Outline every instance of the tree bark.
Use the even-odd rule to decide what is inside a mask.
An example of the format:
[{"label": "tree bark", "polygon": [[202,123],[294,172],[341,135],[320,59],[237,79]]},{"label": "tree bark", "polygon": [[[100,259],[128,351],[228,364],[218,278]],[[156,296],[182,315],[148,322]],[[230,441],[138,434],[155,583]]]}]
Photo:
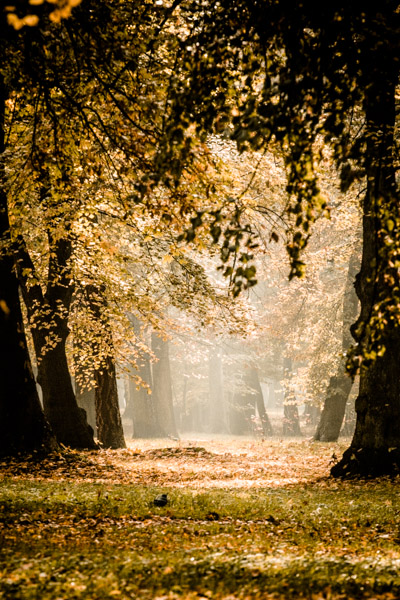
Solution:
[{"label": "tree bark", "polygon": [[79,407],[85,410],[86,416],[88,423],[92,428],[94,432],[95,437],[97,437],[96,413],[95,400],[95,391],[93,388],[89,389],[82,389],[79,383],[75,380],[75,393],[77,402]]},{"label": "tree bark", "polygon": [[[1,183],[5,174],[2,162],[0,168],[0,241],[2,248],[0,255],[0,454],[7,455],[36,451],[47,453],[58,449],[58,444],[41,408],[26,341],[18,291],[19,285],[14,270],[14,261],[11,252],[11,244],[7,197]],[[7,94],[3,81],[0,77],[0,161],[5,148],[4,142],[5,106]]]},{"label": "tree bark", "polygon": [[69,447],[93,449],[97,447],[93,438],[93,430],[87,423],[85,411],[78,407],[73,389],[65,351],[66,340],[69,334],[68,317],[72,293],[69,262],[71,254],[71,242],[66,239],[54,239],[49,232],[50,255],[48,284],[44,296],[39,283],[30,283],[28,274],[34,274],[34,267],[22,236],[17,239],[18,253],[17,270],[22,289],[23,297],[27,308],[38,366],[38,382],[42,388],[44,412],[59,442]]},{"label": "tree bark", "polygon": [[[133,430],[132,437],[141,439],[163,437],[164,434],[159,424],[154,404],[154,398],[152,393],[148,394],[148,389],[142,386],[137,390],[137,384],[134,378],[130,376],[129,381],[129,387],[128,404],[125,411],[125,415],[132,419]],[[150,358],[146,352],[137,358],[138,365],[138,369],[136,373],[141,379],[152,391],[152,378]],[[131,320],[136,334],[140,336],[140,323],[137,318],[132,315]]]},{"label": "tree bark", "polygon": [[[18,291],[18,282],[13,271],[13,261],[10,255],[1,253],[0,258],[0,280],[1,284],[0,299],[0,455],[11,455],[34,451],[49,453],[59,448],[49,424],[45,418],[40,403],[26,342]],[[5,195],[0,192],[0,238],[9,242]]]},{"label": "tree bark", "polygon": [[82,345],[81,340],[74,335],[73,345],[74,359],[74,371],[75,375],[74,379],[75,387],[75,396],[79,407],[85,410],[88,423],[93,430],[95,437],[97,437],[96,415],[95,402],[95,393],[92,381],[89,381],[87,377],[87,368],[84,359],[82,362],[82,355],[87,356],[85,349]]},{"label": "tree bark", "polygon": [[114,359],[110,356],[106,356],[100,369],[96,369],[95,374],[96,385],[95,390],[96,422],[98,440],[104,448],[118,449],[126,447],[119,407],[116,376]]},{"label": "tree bark", "polygon": [[259,417],[261,421],[263,434],[266,437],[273,435],[273,431],[271,423],[265,408],[264,400],[259,378],[257,367],[251,366],[247,373],[247,380],[248,384],[254,393],[256,405]]},{"label": "tree bark", "polygon": [[[95,328],[101,330],[101,336],[94,337],[92,348],[95,357],[100,356],[100,361],[94,369],[95,389],[95,409],[96,415],[97,437],[103,448],[117,449],[126,447],[119,407],[114,352],[111,327],[106,312],[107,303],[104,291],[100,286],[91,284],[84,287],[84,295],[86,307],[92,318],[100,327]],[[104,345],[105,351],[101,353],[100,344]]]},{"label": "tree bark", "polygon": [[153,390],[154,404],[158,421],[164,436],[171,436],[178,437],[173,408],[171,377],[168,342],[164,340],[155,333],[152,333],[152,349],[158,360],[153,365]]},{"label": "tree bark", "polygon": [[[397,64],[391,62],[390,42],[387,47],[381,39],[372,54],[369,71],[372,83],[367,84],[366,102],[367,154],[366,162],[367,188],[363,210],[363,252],[361,269],[356,282],[356,290],[361,302],[361,311],[359,319],[352,328],[352,333],[361,348],[367,349],[372,336],[380,334],[385,350],[383,355],[374,357],[370,364],[361,363],[359,394],[355,405],[357,416],[355,433],[349,449],[344,454],[340,462],[331,469],[332,476],[344,477],[391,475],[400,473],[400,379],[398,371],[400,351],[400,327],[397,318],[389,319],[382,331],[371,321],[371,316],[376,316],[376,305],[389,300],[391,294],[398,294],[399,284],[399,274],[395,264],[398,257],[389,254],[393,247],[393,239],[398,245],[399,207],[395,178],[394,159],[395,92],[398,77]],[[395,226],[388,230],[387,217],[392,216]],[[383,49],[383,56],[376,48]]]},{"label": "tree bark", "polygon": [[321,414],[321,418],[314,436],[314,441],[327,442],[333,442],[337,441],[341,430],[345,413],[346,405],[352,386],[352,381],[350,376],[345,373],[345,367],[343,361],[341,361],[338,369],[338,373],[334,376],[331,376],[326,394],[324,406]]},{"label": "tree bark", "polygon": [[[345,369],[345,359],[340,361],[336,374],[330,377],[330,379],[320,420],[314,437],[314,441],[331,442],[337,441],[342,426],[346,408],[346,405],[353,383],[351,378]],[[351,335],[350,328],[354,321],[357,317],[359,309],[358,299],[355,291],[354,282],[357,271],[359,267],[359,255],[358,251],[354,251],[350,258],[343,303],[343,317],[342,350],[344,355],[348,350],[351,343]]]}]

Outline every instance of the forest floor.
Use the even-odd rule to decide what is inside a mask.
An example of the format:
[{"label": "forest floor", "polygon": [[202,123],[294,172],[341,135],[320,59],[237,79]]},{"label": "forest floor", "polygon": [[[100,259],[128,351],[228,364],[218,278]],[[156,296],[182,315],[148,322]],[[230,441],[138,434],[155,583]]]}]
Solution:
[{"label": "forest floor", "polygon": [[[329,478],[329,468],[348,444],[348,439],[336,444],[315,443],[304,440],[211,440],[198,437],[179,442],[169,440],[131,441],[128,449],[116,451],[81,452],[66,451],[42,461],[36,459],[0,461],[0,598],[8,600],[41,599],[45,600],[90,599],[225,600],[275,598],[303,598],[307,600],[357,598],[399,599],[400,592],[400,480],[388,480],[343,482]],[[166,507],[154,507],[154,498],[161,493],[169,495]]]}]

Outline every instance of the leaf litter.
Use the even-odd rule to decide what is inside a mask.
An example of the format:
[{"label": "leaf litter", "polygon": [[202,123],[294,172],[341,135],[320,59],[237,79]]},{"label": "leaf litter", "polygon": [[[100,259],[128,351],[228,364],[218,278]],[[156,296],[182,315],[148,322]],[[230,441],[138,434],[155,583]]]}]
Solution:
[{"label": "leaf litter", "polygon": [[189,442],[176,442],[173,447],[170,440],[154,440],[150,441],[130,441],[128,450],[101,450],[97,452],[82,452],[66,449],[61,453],[45,458],[31,456],[1,460],[0,465],[0,478],[42,479],[84,481],[100,481],[116,483],[147,484],[159,485],[213,487],[276,486],[294,483],[304,483],[329,475],[329,459],[334,449],[339,452],[337,444],[319,447],[305,440],[288,442],[272,440],[263,443],[251,441],[202,441],[202,446]]},{"label": "leaf litter", "polygon": [[[336,444],[317,444],[304,440],[272,440],[264,441],[244,440],[130,441],[127,450],[84,452],[67,450],[45,459],[33,456],[0,461],[0,599],[125,598],[212,599],[305,598],[314,600],[346,598],[376,598],[389,600],[400,596],[400,501],[398,480],[338,482],[329,478],[330,457],[345,449],[347,441]],[[153,500],[159,493],[167,493],[169,501],[165,507],[155,507]]]}]

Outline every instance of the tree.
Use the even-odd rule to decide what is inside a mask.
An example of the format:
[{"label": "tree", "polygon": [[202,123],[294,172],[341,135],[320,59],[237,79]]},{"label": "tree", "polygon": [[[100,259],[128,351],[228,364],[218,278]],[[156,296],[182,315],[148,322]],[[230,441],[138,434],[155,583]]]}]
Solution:
[{"label": "tree", "polygon": [[[348,399],[353,383],[351,378],[345,369],[344,360],[339,363],[337,371],[330,379],[327,390],[324,405],[319,423],[314,437],[315,441],[332,442],[338,439],[342,425]],[[354,280],[359,267],[359,253],[356,249],[350,258],[347,280],[343,302],[342,345],[342,349],[344,358],[351,344],[351,338],[350,327],[354,322],[357,317],[359,308],[358,301],[354,287]]]},{"label": "tree", "polygon": [[68,317],[73,290],[70,263],[72,249],[71,240],[66,238],[58,239],[52,230],[48,229],[49,246],[50,251],[48,280],[44,294],[23,237],[19,235],[16,240],[17,248],[16,268],[28,314],[38,367],[38,382],[42,389],[44,411],[59,442],[74,448],[97,448],[93,438],[93,430],[88,425],[85,412],[78,406],[73,389],[66,356],[66,342],[69,334]]},{"label": "tree", "polygon": [[265,406],[262,390],[261,388],[258,370],[254,365],[248,365],[248,367],[246,375],[248,383],[252,392],[255,396],[255,401],[259,419],[260,419],[262,432],[263,437],[271,436],[273,432],[272,426],[270,420],[266,411]]},{"label": "tree", "polygon": [[173,405],[172,384],[171,377],[168,341],[163,339],[153,331],[152,335],[151,346],[157,360],[153,365],[153,383],[154,405],[158,423],[164,436],[172,436],[176,437],[178,434],[176,426]]},{"label": "tree", "polygon": [[[287,246],[291,261],[291,277],[302,275],[304,268],[301,254],[308,242],[311,226],[326,209],[326,203],[320,194],[315,168],[318,157],[318,139],[320,135],[332,146],[344,190],[355,180],[366,177],[367,189],[363,204],[363,257],[356,288],[362,306],[360,317],[352,331],[357,343],[349,358],[348,367],[354,372],[360,370],[360,393],[356,402],[357,424],[351,447],[332,471],[335,476],[392,473],[400,469],[400,386],[397,375],[400,336],[398,255],[399,239],[398,188],[395,178],[396,169],[394,131],[396,120],[396,88],[398,84],[400,55],[399,50],[400,15],[397,1],[386,0],[374,6],[356,1],[317,7],[307,0],[297,4],[267,0],[261,3],[249,1],[203,5],[195,24],[186,37],[182,60],[173,77],[174,108],[167,128],[163,155],[190,162],[190,144],[176,144],[177,132],[186,129],[185,121],[196,122],[197,132],[222,132],[236,140],[240,149],[264,150],[273,141],[282,147],[288,172],[288,212],[293,218],[292,236]],[[188,11],[194,12],[195,3],[190,3]]]},{"label": "tree", "polygon": [[[11,243],[7,196],[4,189],[4,165],[0,166],[1,177],[0,200],[0,238],[1,242],[0,261],[0,379],[1,383],[0,406],[0,454],[9,454],[37,450],[48,452],[58,449],[58,445],[49,425],[44,416],[41,408],[26,341],[19,297],[19,285],[13,268],[14,263],[10,249]],[[5,145],[4,116],[5,103],[8,97],[3,78],[0,75],[0,155],[4,153]]]},{"label": "tree", "polygon": [[[27,208],[26,199],[38,185],[43,172],[51,172],[51,194],[64,200],[74,198],[78,209],[85,212],[89,188],[100,204],[113,192],[119,201],[119,212],[127,218],[139,213],[143,220],[154,215],[190,242],[197,233],[198,211],[205,200],[212,215],[207,227],[213,237],[218,237],[221,214],[234,226],[237,222],[236,207],[226,204],[221,211],[207,171],[211,154],[201,139],[196,141],[196,162],[201,169],[186,171],[184,163],[171,163],[170,169],[164,170],[163,188],[156,190],[159,177],[153,163],[158,161],[158,142],[169,108],[169,79],[180,44],[177,27],[182,16],[173,14],[177,4],[168,7],[159,2],[144,4],[134,0],[116,5],[105,0],[100,3],[87,0],[71,12],[71,7],[80,4],[75,0],[63,4],[65,12],[44,2],[33,5],[23,1],[7,8],[3,15],[6,35],[1,40],[1,66],[5,84],[4,106],[7,116],[9,145],[2,158],[7,166],[7,186],[15,195],[14,206]],[[71,240],[62,232],[63,216],[61,206],[58,218],[57,245],[67,247]],[[68,300],[61,319],[52,315],[62,329],[60,347],[65,347]],[[248,230],[225,229],[225,242],[243,236]],[[74,405],[70,418],[82,421],[83,413]],[[173,183],[178,174],[183,184],[178,193]],[[30,178],[22,177],[21,165],[29,170]],[[67,385],[68,397],[72,398],[71,385]],[[51,335],[57,337],[59,333],[53,328]],[[250,279],[253,267],[246,269]],[[45,300],[38,294],[37,302]],[[200,176],[202,168],[207,175]],[[49,361],[43,357],[42,365]]]},{"label": "tree", "polygon": [[[12,272],[13,261],[5,252],[11,252],[8,214],[9,192],[12,188],[17,194],[16,205],[24,206],[20,174],[28,168],[31,175],[27,180],[34,188],[43,171],[51,169],[57,185],[50,191],[55,195],[79,198],[80,185],[74,189],[74,185],[102,178],[112,165],[120,176],[133,170],[139,180],[146,162],[146,154],[155,144],[155,125],[161,114],[159,92],[164,86],[135,77],[144,66],[148,44],[157,45],[154,37],[162,38],[159,18],[164,18],[164,9],[151,11],[141,3],[127,2],[117,10],[106,1],[99,3],[85,2],[70,15],[72,7],[80,3],[72,0],[57,8],[45,2],[32,5],[24,1],[1,12],[0,64],[1,68],[1,134],[2,174],[7,193],[2,191],[2,239],[4,248],[1,287],[10,291],[4,292],[2,316],[5,320],[3,333],[4,355],[11,358],[3,361],[6,395],[1,399],[2,424],[8,432],[14,431],[9,420],[20,414],[16,411],[21,395],[31,398],[27,415],[37,414],[37,426],[20,417],[18,428],[27,428],[11,446],[9,434],[3,437],[5,448],[23,445],[22,438],[26,437],[28,447],[41,447],[50,435],[40,412],[40,405],[34,395],[35,385],[26,353],[18,351],[13,357],[11,349],[25,345],[16,282]],[[52,314],[53,326],[50,343],[57,346],[41,357],[40,375],[44,387],[52,387],[51,392],[45,393],[47,410],[61,440],[68,444],[93,447],[93,441],[84,420],[84,413],[78,410],[67,374],[64,348],[67,334],[67,321],[70,298],[60,298],[64,315]],[[56,364],[65,375],[59,381],[61,397],[71,399],[56,406],[52,373],[45,367],[58,352]],[[70,251],[68,236],[63,237],[58,230],[56,255]],[[40,286],[36,286],[36,301],[43,304]],[[138,87],[143,91],[148,82],[151,89],[151,95],[138,93]],[[45,339],[39,340],[35,334],[37,349],[42,352]],[[8,147],[4,146],[4,119],[6,119]],[[124,157],[123,166],[114,162],[118,153]],[[164,64],[153,60],[159,71],[163,72]],[[67,417],[60,406],[71,408]],[[22,383],[11,386],[11,379]],[[23,128],[15,132],[15,123]]]},{"label": "tree", "polygon": [[[355,432],[351,445],[339,463],[333,467],[332,474],[336,476],[367,475],[378,475],[398,472],[400,468],[399,408],[400,384],[397,374],[400,347],[399,300],[398,244],[399,228],[398,198],[399,192],[395,177],[396,172],[394,130],[396,122],[396,102],[395,97],[399,74],[399,53],[393,56],[393,37],[398,26],[398,11],[396,21],[392,24],[390,20],[393,16],[390,3],[380,17],[378,31],[370,32],[372,45],[366,53],[370,60],[369,72],[365,73],[365,91],[364,105],[366,124],[366,148],[364,164],[367,178],[367,190],[364,200],[363,249],[361,270],[356,282],[356,291],[361,303],[361,315],[352,328],[352,333],[362,350],[360,358],[360,389],[356,404],[357,419]],[[384,44],[378,43],[378,35],[388,35]]]},{"label": "tree", "polygon": [[[134,360],[135,366],[130,366],[128,373],[128,400],[124,416],[132,419],[133,430],[132,435],[133,438],[154,438],[163,436],[163,431],[159,423],[156,409],[152,392],[152,382],[151,357],[149,352],[145,348],[141,348],[140,355]],[[141,329],[140,322],[135,316],[131,315],[130,318],[137,339],[141,338]]]},{"label": "tree", "polygon": [[91,344],[91,351],[88,355],[93,357],[94,366],[90,369],[95,385],[94,391],[97,437],[103,447],[116,449],[126,447],[119,408],[114,349],[112,337],[112,332],[107,311],[107,302],[104,288],[94,283],[85,285],[80,294],[80,300],[89,314],[88,319],[92,326],[92,330],[90,338]]},{"label": "tree", "polygon": [[297,402],[294,391],[292,387],[291,382],[293,367],[291,358],[284,358],[284,367],[283,371],[284,379],[284,406],[283,429],[283,436],[300,436],[302,435],[300,427],[299,415]]}]

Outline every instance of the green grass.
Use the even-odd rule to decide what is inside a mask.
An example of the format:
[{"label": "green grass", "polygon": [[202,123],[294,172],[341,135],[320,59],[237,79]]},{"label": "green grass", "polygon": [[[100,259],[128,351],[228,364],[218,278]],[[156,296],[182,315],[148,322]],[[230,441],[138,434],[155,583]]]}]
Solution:
[{"label": "green grass", "polygon": [[0,597],[9,600],[36,598],[117,598],[192,597],[265,597],[267,591],[282,597],[310,597],[318,593],[339,596],[400,595],[400,502],[397,485],[385,480],[378,483],[330,484],[319,483],[282,488],[197,491],[189,489],[165,489],[171,501],[166,508],[155,508],[151,501],[163,488],[89,483],[39,482],[4,480],[0,487],[0,506],[2,526]]}]

